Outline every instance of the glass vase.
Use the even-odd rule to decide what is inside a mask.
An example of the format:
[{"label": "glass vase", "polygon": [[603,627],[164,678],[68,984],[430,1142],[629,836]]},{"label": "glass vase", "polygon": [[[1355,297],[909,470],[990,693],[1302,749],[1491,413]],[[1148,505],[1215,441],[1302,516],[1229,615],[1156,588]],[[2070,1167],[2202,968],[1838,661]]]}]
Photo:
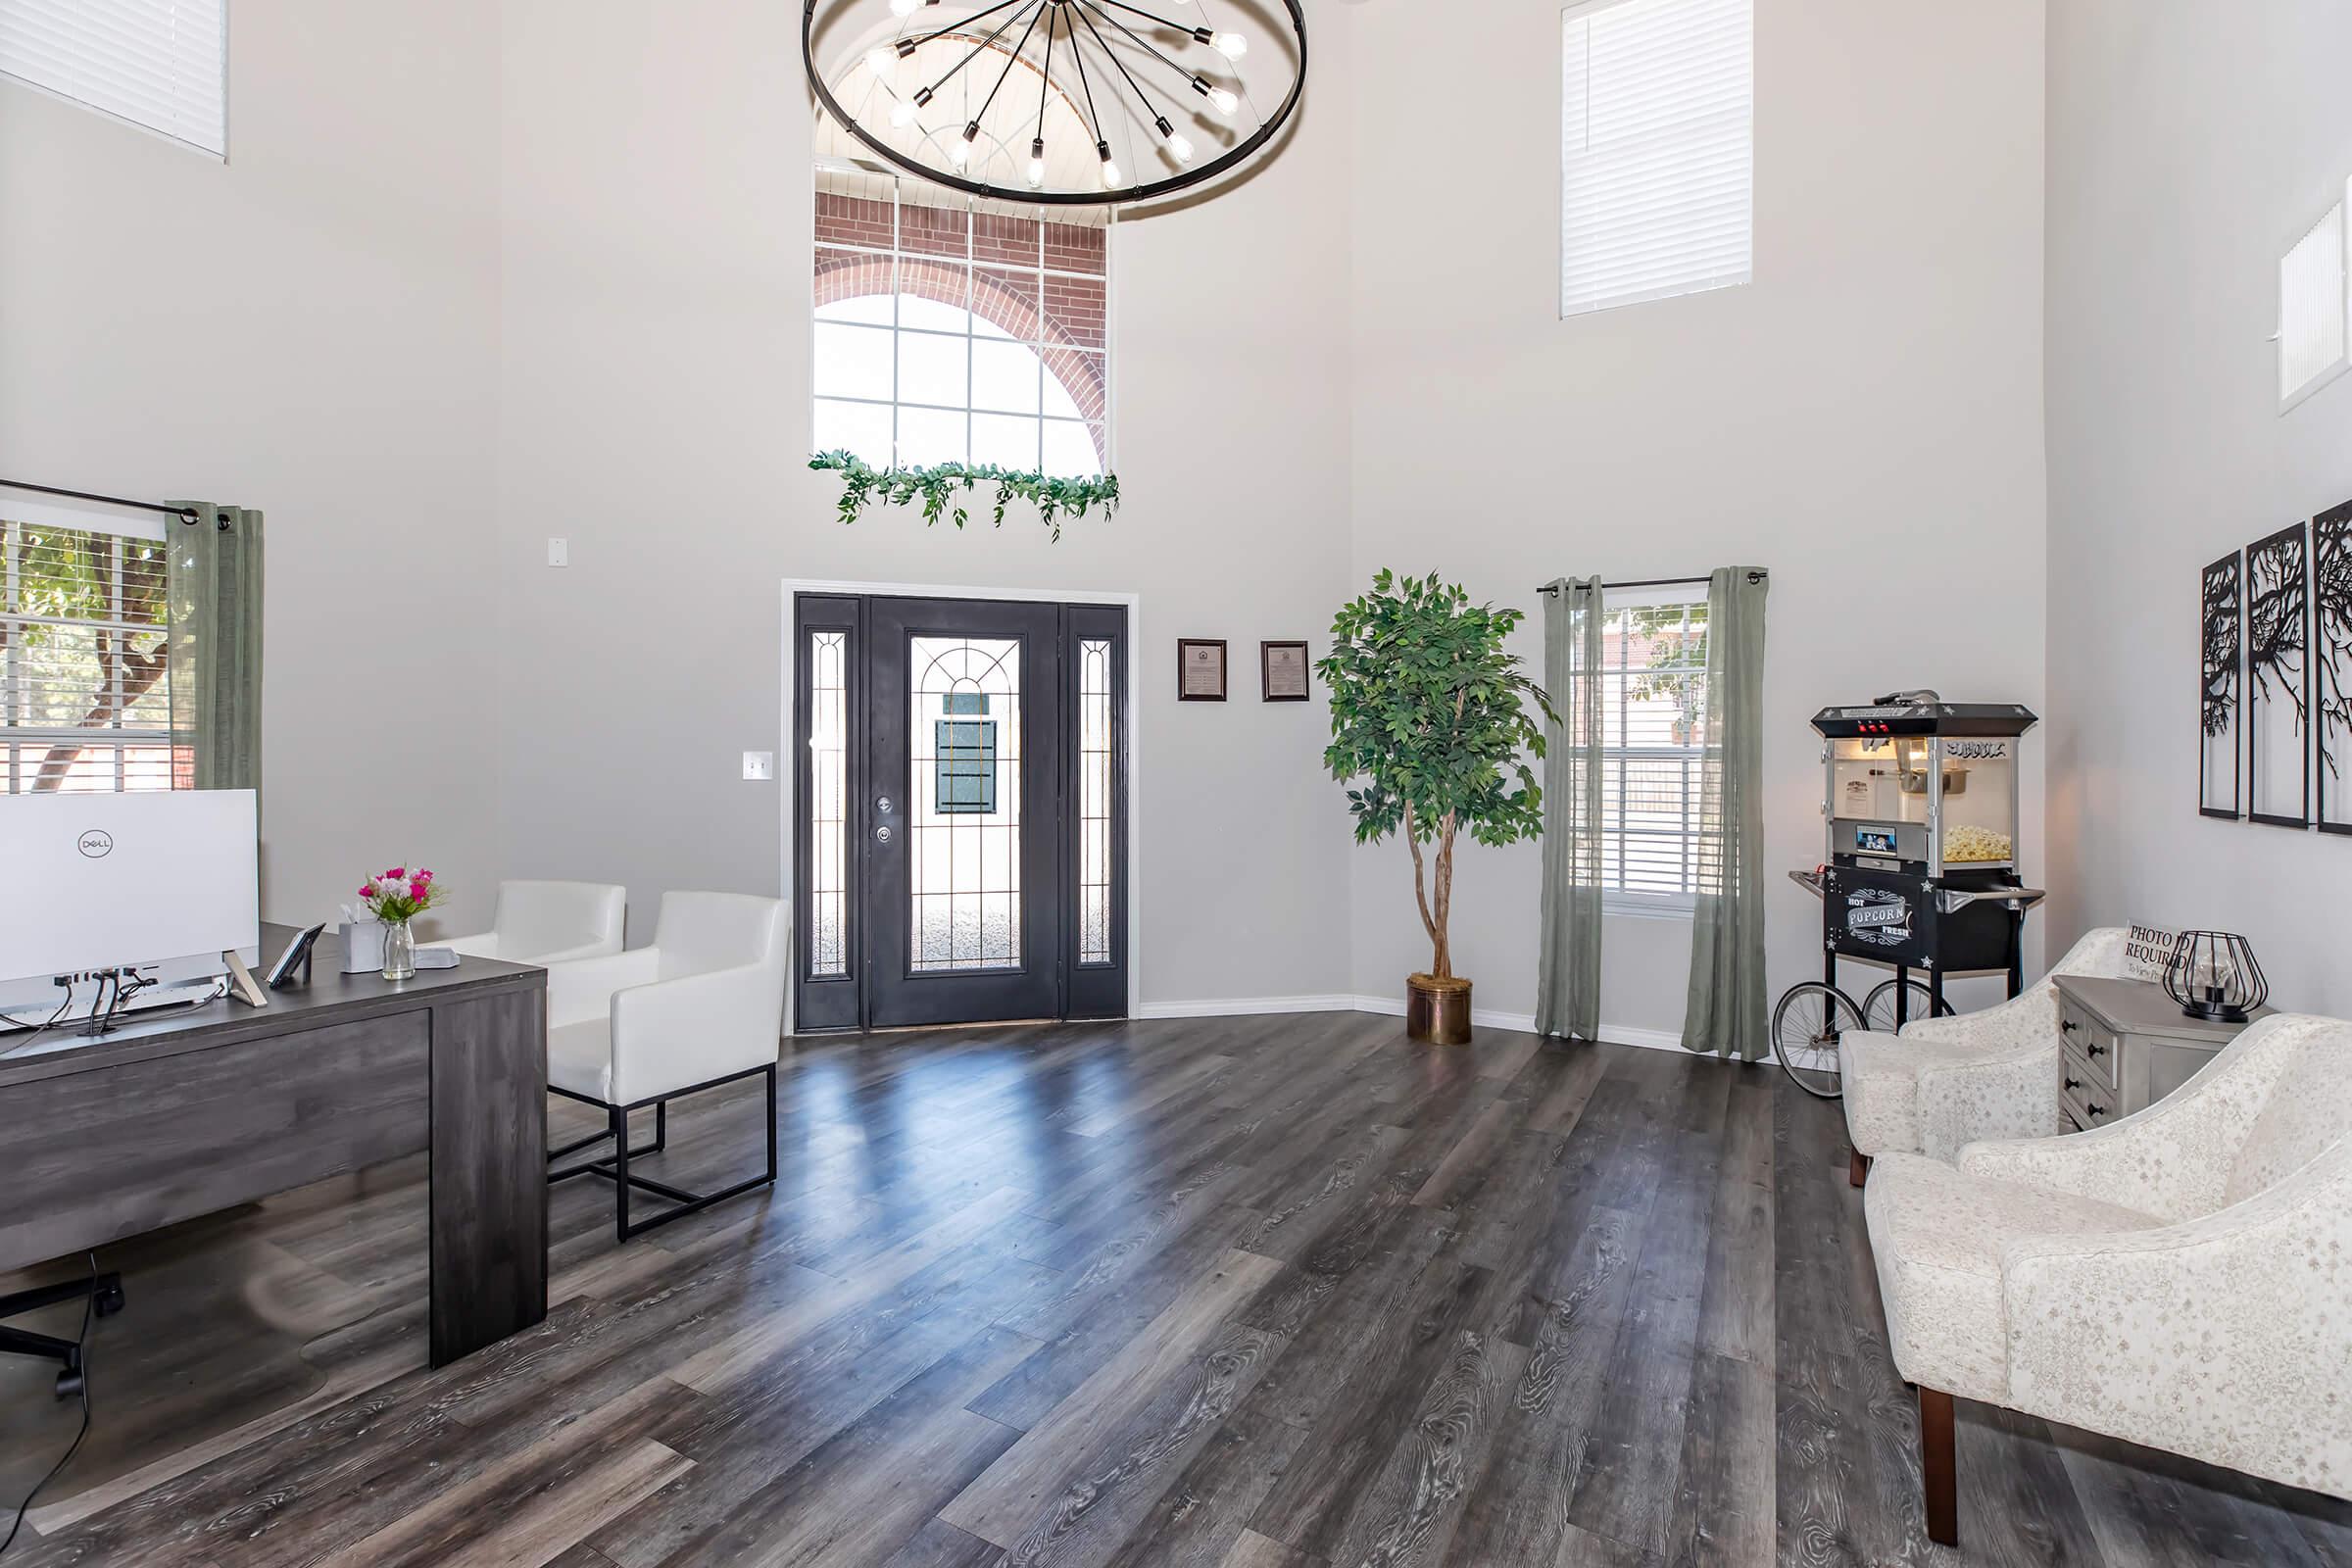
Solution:
[{"label": "glass vase", "polygon": [[404,981],[416,975],[414,934],[410,923],[404,920],[385,923],[381,976],[388,981]]}]

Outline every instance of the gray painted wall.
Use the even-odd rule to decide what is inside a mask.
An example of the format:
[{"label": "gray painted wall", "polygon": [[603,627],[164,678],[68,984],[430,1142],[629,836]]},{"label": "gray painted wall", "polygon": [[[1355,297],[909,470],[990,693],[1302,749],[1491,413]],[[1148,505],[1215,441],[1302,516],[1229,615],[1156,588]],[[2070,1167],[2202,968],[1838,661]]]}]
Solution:
[{"label": "gray painted wall", "polygon": [[2205,562],[2352,497],[2352,378],[2336,381],[2282,416],[2276,408],[2277,260],[2338,198],[2352,170],[2352,99],[2344,92],[2344,62],[2352,57],[2352,9],[2324,0],[2052,0],[2049,26],[2048,339],[2052,886],[2065,896],[2050,924],[2053,942],[2090,925],[2133,921],[2232,929],[2250,936],[2282,1006],[2342,1014],[2352,1004],[2339,934],[2345,892],[2352,887],[2352,841],[2198,816],[2196,795],[2197,577]]},{"label": "gray painted wall", "polygon": [[[1319,705],[1259,703],[1256,641],[1322,636],[1347,579],[1347,28],[1317,35],[1319,77],[1291,145],[1250,184],[1201,207],[1123,221],[1113,235],[1114,463],[1130,500],[1114,520],[1081,519],[1054,546],[1032,514],[958,532],[887,511],[847,528],[831,513],[839,482],[805,468],[809,437],[810,115],[799,77],[798,9],[764,0],[710,0],[685,25],[662,0],[512,0],[505,6],[499,580],[504,602],[499,688],[507,716],[499,831],[509,874],[581,876],[629,884],[633,941],[646,939],[660,890],[685,886],[774,892],[779,886],[779,786],[739,779],[742,750],[782,750],[780,583],[785,577],[1141,593],[1141,996],[1149,1002],[1345,991],[1347,821],[1318,762],[1326,719]],[[1228,638],[1233,701],[1219,707],[1175,701],[1175,638]],[[570,567],[544,566],[547,536],[570,539]]]},{"label": "gray painted wall", "polygon": [[457,893],[453,921],[487,920],[495,877],[495,605],[498,292],[497,19],[475,0],[414,0],[390,25],[379,9],[297,0],[239,0],[234,8],[229,164],[9,81],[0,81],[0,474],[133,497],[187,495],[263,507],[268,514],[263,907],[269,919],[320,919],[371,870],[404,861],[440,867]]},{"label": "gray painted wall", "polygon": [[[2045,538],[2040,399],[2042,10],[2040,0],[1950,6],[1860,0],[1781,0],[1756,6],[1755,282],[1747,286],[1562,321],[1557,318],[1559,9],[1501,0],[1460,0],[1460,24],[1432,28],[1415,5],[1370,5],[1355,13],[1354,564],[1358,581],[1383,564],[1458,576],[1479,596],[1535,609],[1537,585],[1564,573],[1661,578],[1740,563],[1772,568],[1765,700],[1771,988],[1819,972],[1820,904],[1781,873],[1821,859],[1819,743],[1805,721],[1820,706],[1921,685],[1957,699],[2042,702]],[[1482,1007],[1532,1011],[1538,944],[1538,856],[1524,847],[1462,851],[1453,942],[1456,967],[1478,979]],[[1690,947],[1687,921],[1617,919],[1607,929],[1603,1024],[1679,1032]],[[1354,990],[1391,995],[1426,957],[1402,849],[1385,845],[1355,856]],[[1480,83],[1476,116],[1454,136],[1400,109],[1414,81]],[[2043,733],[2027,751],[2026,868],[2039,870]],[[1455,221],[1399,220],[1398,198],[1439,204]],[[1540,661],[1541,629],[1532,622],[1522,646]]]}]

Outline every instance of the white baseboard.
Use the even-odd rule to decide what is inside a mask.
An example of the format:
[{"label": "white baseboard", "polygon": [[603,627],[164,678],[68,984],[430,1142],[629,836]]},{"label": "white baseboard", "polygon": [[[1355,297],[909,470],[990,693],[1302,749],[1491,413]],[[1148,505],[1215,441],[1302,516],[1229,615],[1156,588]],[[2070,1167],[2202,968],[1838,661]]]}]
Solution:
[{"label": "white baseboard", "polygon": [[[1603,1023],[1599,1028],[1599,1040],[1603,1043],[1633,1046],[1648,1049],[1679,1051],[1683,1049],[1679,1035],[1672,1032]],[[1525,1032],[1535,1032],[1534,1015],[1473,1007],[1472,1020],[1476,1026]],[[1354,1010],[1381,1014],[1401,1016],[1406,1009],[1402,998],[1357,996],[1349,1000]]]},{"label": "white baseboard", "polygon": [[[1401,998],[1336,994],[1144,1003],[1135,1013],[1140,1018],[1181,1018],[1303,1012],[1353,1011],[1401,1017],[1406,1007]],[[1601,1042],[1656,1050],[1683,1051],[1679,1035],[1671,1031],[1602,1024],[1598,1033]],[[1535,1022],[1533,1015],[1473,1008],[1473,1023],[1481,1027],[1533,1033]]]},{"label": "white baseboard", "polygon": [[1260,1015],[1264,1014],[1358,1010],[1355,999],[1346,995],[1297,996],[1142,1003],[1134,1015],[1144,1019]]}]

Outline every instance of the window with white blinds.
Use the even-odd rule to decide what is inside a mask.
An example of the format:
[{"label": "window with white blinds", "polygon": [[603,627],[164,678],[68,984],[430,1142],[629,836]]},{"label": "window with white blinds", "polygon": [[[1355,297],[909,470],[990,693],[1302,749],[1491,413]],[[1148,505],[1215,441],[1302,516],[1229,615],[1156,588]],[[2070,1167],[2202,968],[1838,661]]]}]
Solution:
[{"label": "window with white blinds", "polygon": [[168,642],[167,571],[162,539],[42,520],[62,508],[0,511],[0,795],[167,790],[173,787]]},{"label": "window with white blinds", "polygon": [[1605,906],[1620,912],[1679,913],[1690,909],[1699,883],[1700,795],[1705,759],[1707,603],[1703,587],[1694,594],[1609,596],[1602,634],[1602,880]]},{"label": "window with white blinds", "polygon": [[1744,283],[1752,273],[1752,0],[1592,0],[1564,12],[1562,262],[1562,317]]},{"label": "window with white blinds", "polygon": [[219,156],[225,156],[225,0],[0,0],[0,73]]},{"label": "window with white blinds", "polygon": [[2280,412],[2286,412],[2343,372],[2347,366],[2346,226],[2344,202],[2336,203],[2282,259],[2279,268],[2278,368]]}]

